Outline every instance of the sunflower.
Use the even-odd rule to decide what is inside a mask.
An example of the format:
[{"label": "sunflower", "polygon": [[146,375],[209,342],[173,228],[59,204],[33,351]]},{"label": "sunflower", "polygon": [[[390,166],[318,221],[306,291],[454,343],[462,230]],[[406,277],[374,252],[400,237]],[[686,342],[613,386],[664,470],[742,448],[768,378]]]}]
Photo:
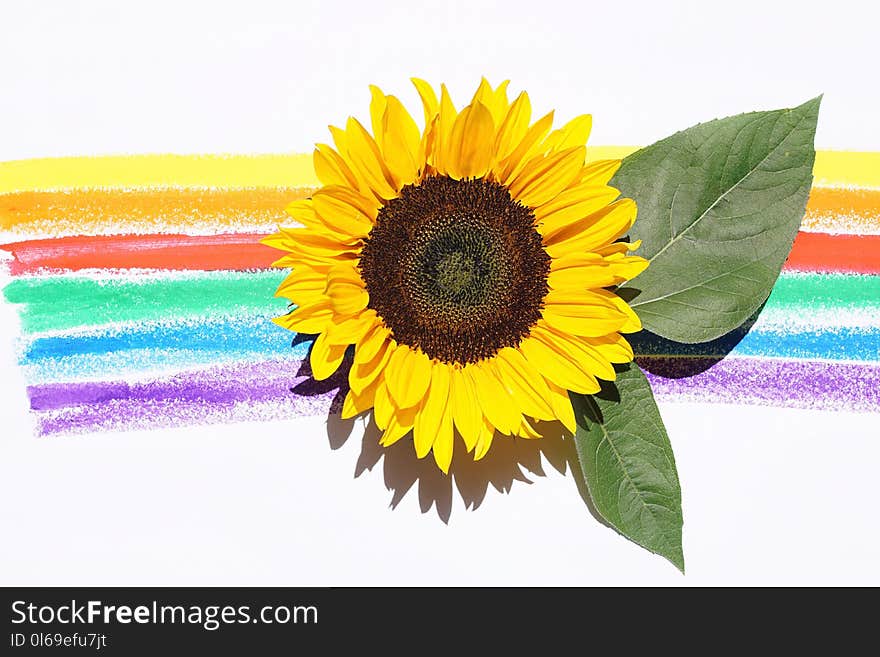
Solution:
[{"label": "sunflower", "polygon": [[316,144],[314,166],[322,186],[309,199],[291,203],[286,211],[301,227],[282,228],[263,242],[286,253],[273,265],[292,269],[275,294],[290,300],[296,308],[274,321],[291,331],[316,335],[309,357],[314,378],[323,380],[336,371],[353,345],[353,357],[342,414],[346,419],[371,410],[385,447],[411,434],[419,459],[432,452],[441,471],[449,472],[456,432],[476,460],[485,456],[496,434],[539,439],[535,421],[559,421],[573,433],[576,423],[567,391],[588,394],[600,391],[599,379],[614,380],[613,364],[632,361],[633,351],[621,334],[641,329],[639,318],[612,289],[645,269],[647,260],[629,254],[637,246],[620,240],[634,223],[637,205],[608,184],[620,161],[584,162],[592,117],[583,114],[552,132],[553,112],[532,123],[530,99],[524,91],[510,103],[506,82],[494,89],[484,78],[468,106],[457,111],[444,85],[439,97],[426,81],[413,79],[425,113],[422,131],[398,99],[371,86],[371,133],[353,117],[342,128],[330,127],[334,145]]}]

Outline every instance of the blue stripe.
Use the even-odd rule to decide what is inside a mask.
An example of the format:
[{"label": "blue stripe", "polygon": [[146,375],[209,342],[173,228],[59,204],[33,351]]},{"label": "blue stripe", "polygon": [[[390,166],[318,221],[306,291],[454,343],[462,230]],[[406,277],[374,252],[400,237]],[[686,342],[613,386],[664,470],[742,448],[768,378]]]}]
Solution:
[{"label": "blue stripe", "polygon": [[[292,343],[297,340],[297,355],[302,358],[308,346],[290,332],[265,318],[249,316],[216,319],[198,324],[178,323],[145,324],[128,331],[111,330],[88,335],[40,337],[27,343],[21,360],[23,364],[88,355],[96,356],[130,351],[155,352],[156,366],[164,366],[169,361],[174,362],[174,353],[205,354],[201,364],[209,364],[220,354],[242,359],[275,358],[291,355]],[[754,328],[749,333],[735,332],[711,343],[691,345],[673,343],[646,333],[629,336],[637,355],[722,355],[726,353],[743,356],[874,361],[880,360],[880,332],[875,328],[843,328],[781,333]]]}]

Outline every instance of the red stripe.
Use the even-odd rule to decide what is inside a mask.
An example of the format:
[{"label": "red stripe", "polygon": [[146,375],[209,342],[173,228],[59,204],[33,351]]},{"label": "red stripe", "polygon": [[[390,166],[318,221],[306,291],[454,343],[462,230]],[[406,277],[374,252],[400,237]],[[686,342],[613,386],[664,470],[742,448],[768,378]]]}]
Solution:
[{"label": "red stripe", "polygon": [[823,233],[799,232],[784,268],[799,271],[860,273],[865,274],[880,274],[880,235],[831,235]]},{"label": "red stripe", "polygon": [[[192,236],[173,234],[151,235],[81,236],[24,241],[0,246],[13,255],[10,270],[13,275],[34,273],[44,270],[79,270],[89,268],[117,269],[142,268],[180,270],[240,270],[266,268],[282,253],[258,242],[262,235],[240,233],[205,236]],[[880,236],[833,235],[800,232],[785,266],[787,270],[880,274]]]},{"label": "red stripe", "polygon": [[175,234],[156,235],[79,236],[25,241],[0,246],[14,257],[10,267],[12,275],[34,273],[44,269],[57,270],[79,270],[89,268],[115,269],[148,268],[175,270],[191,270],[254,269],[267,267],[282,254],[278,251],[257,242],[263,235],[247,234],[224,234],[205,236],[191,236]]}]

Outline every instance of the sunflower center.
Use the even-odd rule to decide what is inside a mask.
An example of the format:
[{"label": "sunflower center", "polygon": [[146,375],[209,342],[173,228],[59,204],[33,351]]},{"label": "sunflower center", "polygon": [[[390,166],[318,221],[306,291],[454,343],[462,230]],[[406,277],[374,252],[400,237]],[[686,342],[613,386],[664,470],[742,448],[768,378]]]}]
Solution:
[{"label": "sunflower center", "polygon": [[481,259],[464,251],[453,251],[442,256],[436,266],[436,284],[440,293],[456,301],[465,301],[472,293],[473,289],[483,288],[480,280],[484,278],[485,267]]},{"label": "sunflower center", "polygon": [[535,228],[532,210],[513,200],[504,186],[480,179],[459,180],[438,176],[404,187],[400,195],[383,206],[361,252],[360,270],[370,296],[370,305],[390,328],[396,341],[423,350],[428,356],[446,362],[469,363],[488,358],[507,346],[516,347],[541,316],[550,262]]},{"label": "sunflower center", "polygon": [[422,225],[412,244],[402,270],[403,280],[410,293],[410,297],[417,306],[426,310],[461,319],[469,312],[486,303],[494,288],[503,283],[501,279],[505,266],[500,232],[489,230],[477,217],[457,215],[440,215]]}]

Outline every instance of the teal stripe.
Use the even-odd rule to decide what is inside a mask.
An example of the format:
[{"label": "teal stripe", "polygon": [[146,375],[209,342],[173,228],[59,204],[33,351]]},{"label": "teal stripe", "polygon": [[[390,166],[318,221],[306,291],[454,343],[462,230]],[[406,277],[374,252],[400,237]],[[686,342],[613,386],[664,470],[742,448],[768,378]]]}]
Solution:
[{"label": "teal stripe", "polygon": [[[227,315],[248,316],[279,315],[285,311],[287,301],[273,297],[286,272],[272,270],[252,273],[240,272],[189,273],[154,277],[103,278],[97,279],[76,275],[58,275],[17,279],[6,286],[4,292],[8,301],[20,305],[23,331],[27,334],[85,328],[113,323],[164,321],[185,318],[209,318]],[[768,317],[777,318],[787,313],[801,318],[810,316],[843,317],[855,310],[880,314],[880,277],[842,274],[807,274],[785,273],[779,278],[765,308]]]},{"label": "teal stripe", "polygon": [[256,272],[205,272],[117,278],[108,277],[91,278],[80,275],[58,275],[23,278],[12,281],[4,290],[5,298],[12,303],[19,304],[23,331],[27,333],[58,331],[125,322],[136,323],[187,318],[243,315],[284,314],[287,304],[286,300],[273,297],[286,272],[271,270]]}]

